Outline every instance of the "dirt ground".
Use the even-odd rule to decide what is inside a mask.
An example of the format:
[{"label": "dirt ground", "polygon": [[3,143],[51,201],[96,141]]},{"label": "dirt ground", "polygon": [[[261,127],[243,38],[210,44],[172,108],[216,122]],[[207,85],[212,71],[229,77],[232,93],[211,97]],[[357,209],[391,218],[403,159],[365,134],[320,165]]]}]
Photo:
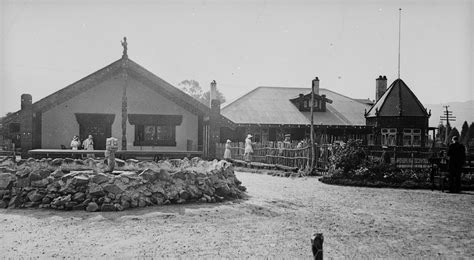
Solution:
[{"label": "dirt ground", "polygon": [[224,203],[163,206],[117,212],[92,213],[84,212],[67,212],[47,210],[0,210],[0,258],[161,258],[165,257],[206,258],[311,258],[310,237],[314,232],[324,233],[324,257],[329,258],[411,258],[415,257],[474,258],[474,194],[451,194],[425,190],[384,189],[332,186],[321,183],[315,178],[290,178],[272,177],[267,175],[238,172],[237,176],[248,189],[249,199]]}]

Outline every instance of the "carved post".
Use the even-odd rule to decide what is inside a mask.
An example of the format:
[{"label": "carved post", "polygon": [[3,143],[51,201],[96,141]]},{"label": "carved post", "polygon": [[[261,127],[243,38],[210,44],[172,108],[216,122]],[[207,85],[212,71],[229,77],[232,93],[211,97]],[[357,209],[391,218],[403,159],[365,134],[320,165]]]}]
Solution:
[{"label": "carved post", "polygon": [[124,37],[124,41],[122,44],[124,48],[124,54],[122,57],[122,71],[121,76],[123,81],[122,92],[122,107],[121,105],[122,115],[121,127],[122,129],[122,150],[127,150],[127,128],[128,108],[127,95],[128,81],[127,66],[127,62],[128,62],[126,37]]},{"label": "carved post", "polygon": [[322,260],[323,258],[323,246],[324,238],[322,233],[315,233],[311,239],[312,249],[313,256],[315,260]]}]

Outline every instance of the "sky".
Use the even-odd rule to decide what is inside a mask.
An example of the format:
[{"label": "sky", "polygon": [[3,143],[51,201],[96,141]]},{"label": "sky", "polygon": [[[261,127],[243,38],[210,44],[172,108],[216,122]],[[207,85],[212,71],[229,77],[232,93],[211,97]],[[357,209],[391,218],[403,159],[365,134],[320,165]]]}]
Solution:
[{"label": "sky", "polygon": [[375,79],[380,75],[387,75],[389,85],[397,78],[399,30],[399,8],[402,8],[401,21],[400,69],[401,77],[424,105],[474,99],[473,83],[474,71],[474,2],[467,0],[426,1],[191,1],[112,1],[98,0],[94,1],[52,0],[16,1],[0,0],[0,115],[20,110],[20,94],[29,92],[35,102],[100,69],[121,58],[122,48],[120,42],[125,35],[128,40],[128,54],[130,58],[174,86],[186,79],[197,80],[206,91],[211,81],[216,79],[218,88],[230,102],[260,86],[311,87],[311,80],[317,76],[320,80],[320,86],[353,98],[375,98]]}]

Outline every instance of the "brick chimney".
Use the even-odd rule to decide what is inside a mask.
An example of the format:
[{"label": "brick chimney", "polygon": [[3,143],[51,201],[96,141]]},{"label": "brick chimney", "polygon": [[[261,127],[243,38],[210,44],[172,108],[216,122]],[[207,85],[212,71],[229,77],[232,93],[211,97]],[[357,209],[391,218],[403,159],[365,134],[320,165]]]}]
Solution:
[{"label": "brick chimney", "polygon": [[32,100],[32,96],[29,94],[22,94],[21,97],[20,125],[21,150],[21,156],[25,159],[28,155],[28,151],[32,149],[33,145],[33,119]]},{"label": "brick chimney", "polygon": [[314,93],[315,95],[319,95],[319,80],[317,76],[316,78],[312,80],[312,88],[314,89]]},{"label": "brick chimney", "polygon": [[387,89],[387,77],[385,76],[382,77],[381,74],[376,80],[376,93],[375,98],[377,102],[383,95]]},{"label": "brick chimney", "polygon": [[32,96],[29,94],[22,94],[21,97],[21,108],[22,110],[32,105]]},{"label": "brick chimney", "polygon": [[220,140],[220,128],[219,124],[220,110],[220,100],[218,100],[217,89],[215,80],[213,80],[210,85],[210,108],[211,106],[210,120],[209,153],[209,157],[213,159],[217,157],[216,154],[216,145]]},{"label": "brick chimney", "polygon": [[220,114],[220,100],[218,100],[217,89],[215,80],[213,80],[210,85],[210,104],[211,110],[216,110],[217,113]]}]

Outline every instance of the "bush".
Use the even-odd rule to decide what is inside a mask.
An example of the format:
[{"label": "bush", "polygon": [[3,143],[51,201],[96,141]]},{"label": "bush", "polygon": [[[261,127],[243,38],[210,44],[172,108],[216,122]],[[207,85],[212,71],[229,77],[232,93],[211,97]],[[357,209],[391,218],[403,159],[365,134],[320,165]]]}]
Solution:
[{"label": "bush", "polygon": [[345,145],[341,146],[336,146],[333,148],[332,155],[330,158],[330,163],[337,169],[341,168],[345,172],[349,172],[349,171],[358,169],[364,162],[366,156],[365,152],[362,147],[362,140],[349,140]]},{"label": "bush", "polygon": [[333,153],[330,159],[330,168],[329,172],[330,176],[320,180],[326,183],[330,183],[344,185],[377,187],[401,187],[408,188],[425,187],[430,181],[430,169],[398,169],[395,164],[387,164],[375,159],[368,158],[363,150],[361,140],[349,140],[345,146],[337,146],[333,149]]}]

